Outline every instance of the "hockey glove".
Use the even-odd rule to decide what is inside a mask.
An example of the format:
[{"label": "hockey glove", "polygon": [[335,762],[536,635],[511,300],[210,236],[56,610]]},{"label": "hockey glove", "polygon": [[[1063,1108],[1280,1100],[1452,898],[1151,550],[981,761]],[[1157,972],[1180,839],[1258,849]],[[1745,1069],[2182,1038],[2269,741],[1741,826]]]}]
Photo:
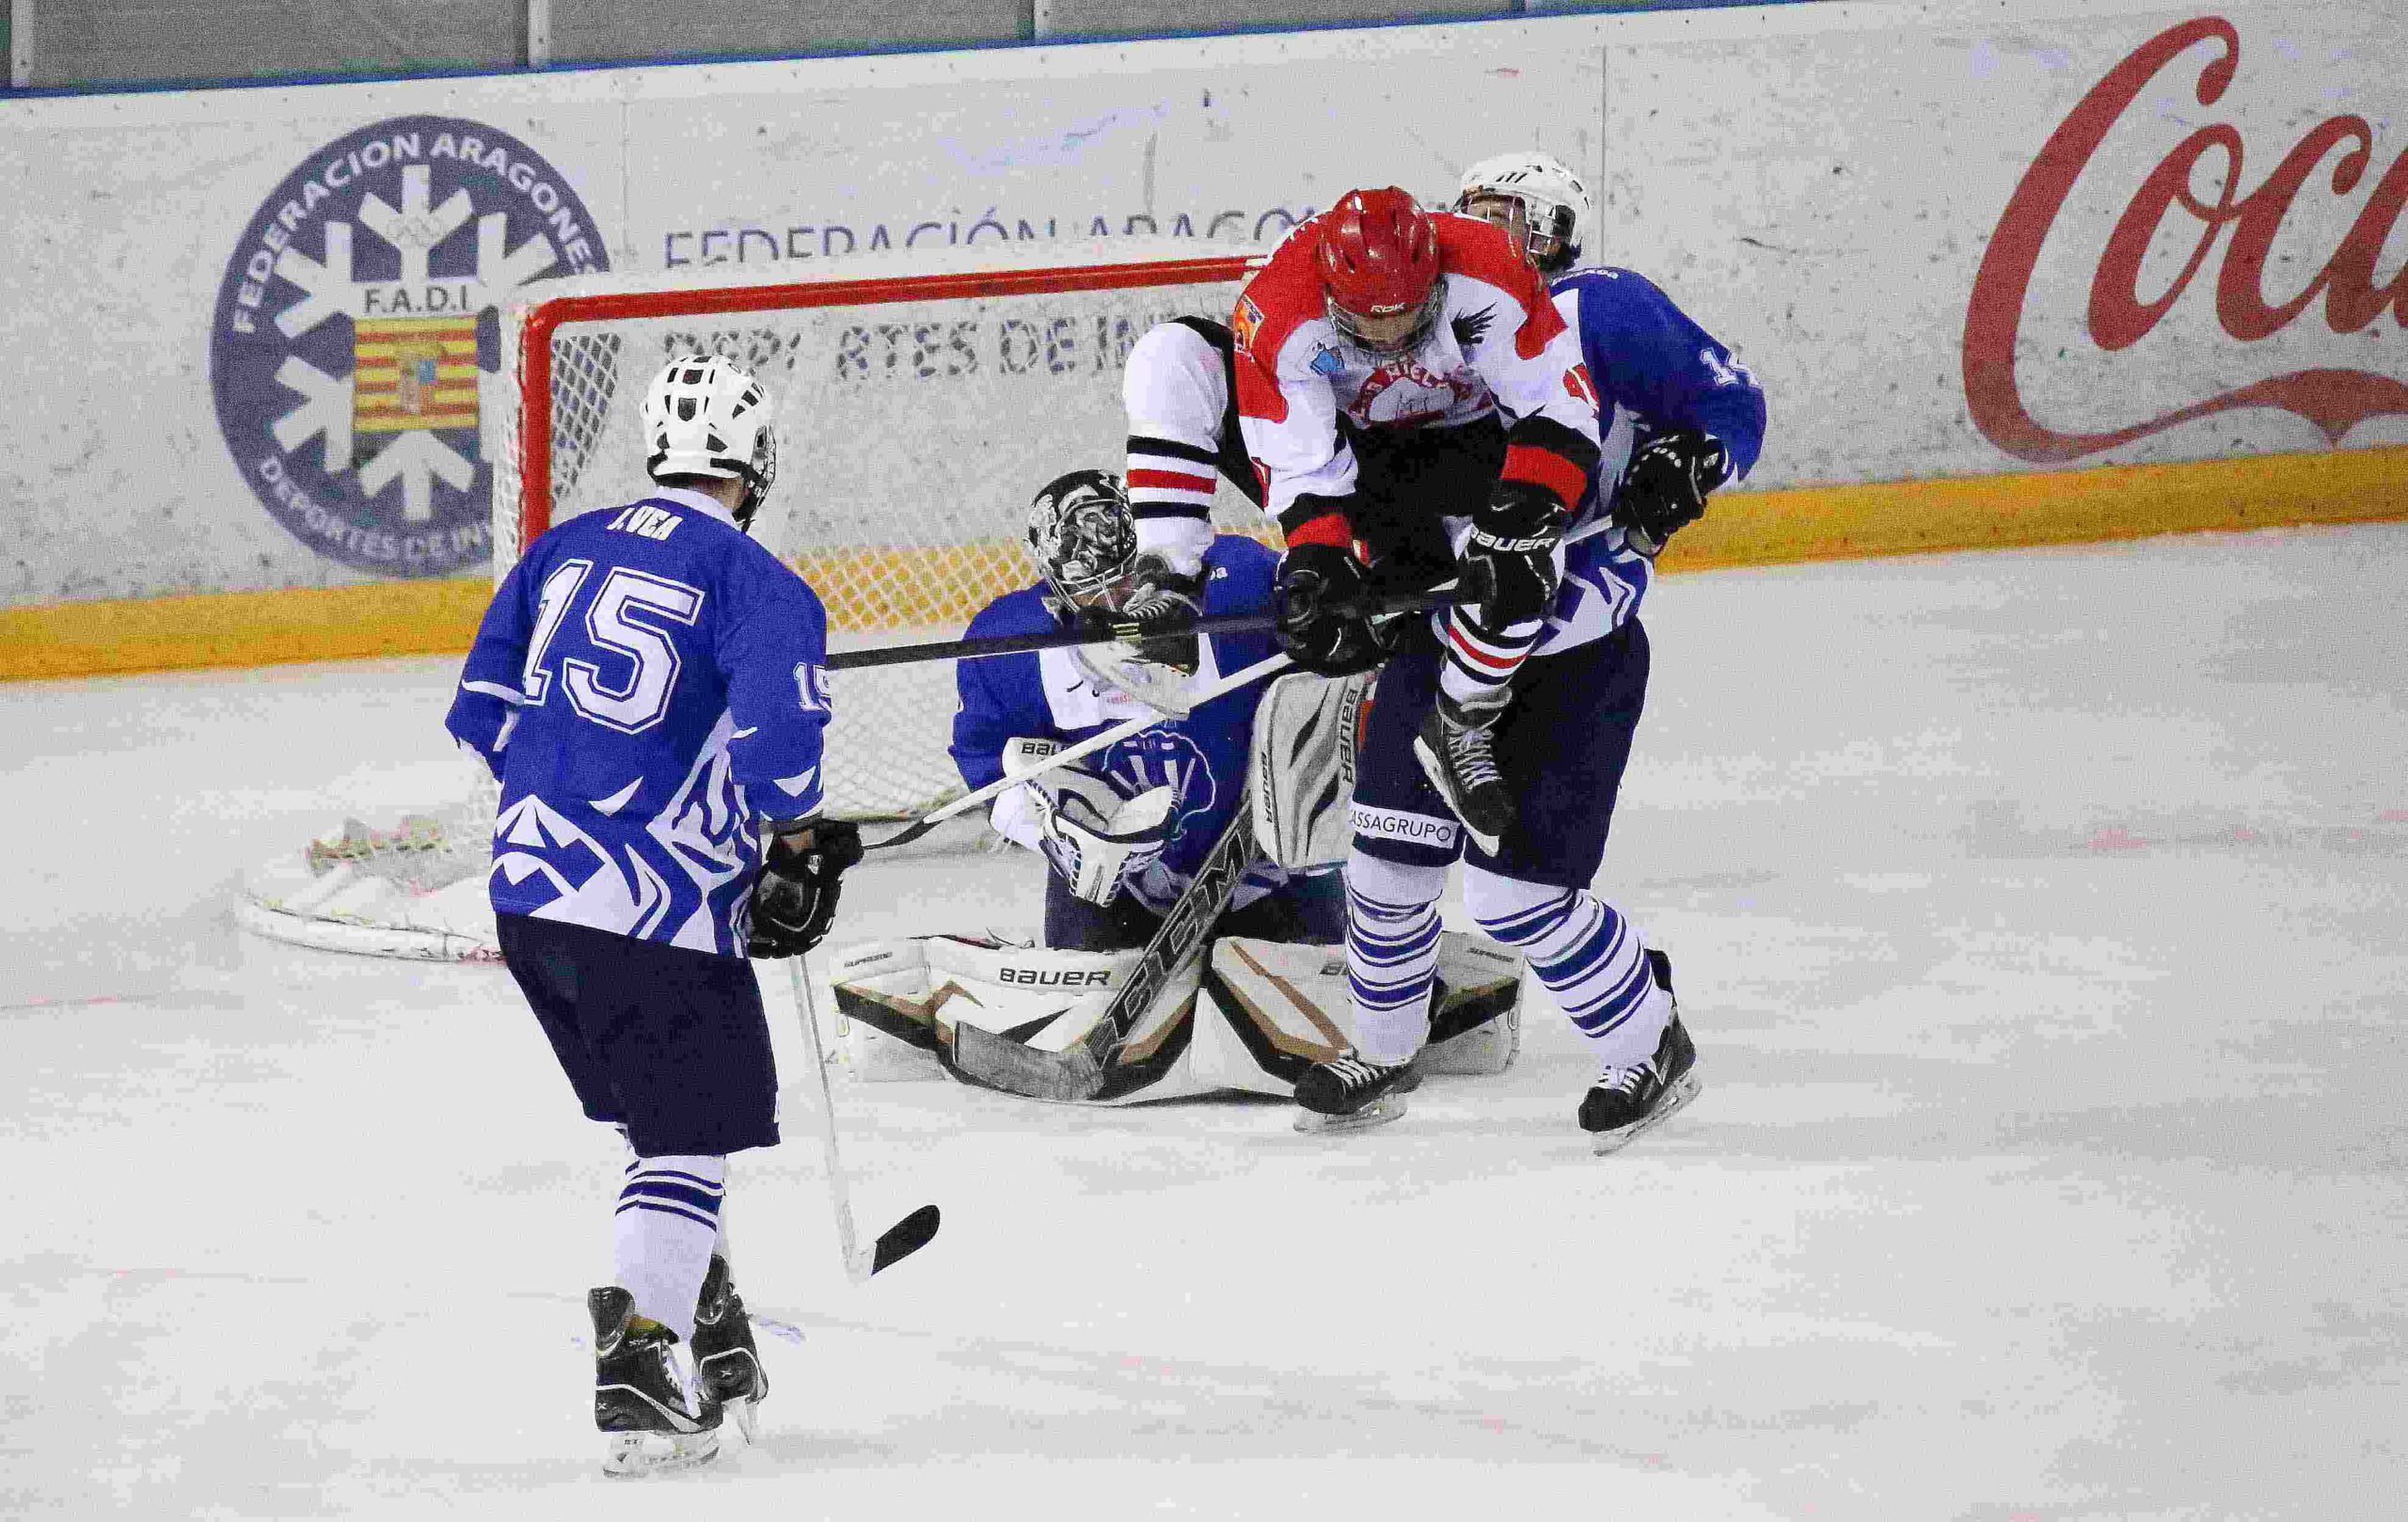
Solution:
[{"label": "hockey glove", "polygon": [[1273,590],[1278,644],[1299,668],[1326,676],[1341,676],[1375,668],[1389,655],[1389,640],[1376,627],[1365,609],[1370,579],[1366,567],[1349,549],[1318,541],[1292,545],[1281,558]]},{"label": "hockey glove", "polygon": [[1704,515],[1706,496],[1729,480],[1732,468],[1726,448],[1707,434],[1686,431],[1656,435],[1635,449],[1611,504],[1613,521],[1623,528],[1630,547],[1653,559],[1673,532]]},{"label": "hockey glove", "polygon": [[1032,782],[1027,787],[1043,853],[1075,897],[1100,906],[1111,904],[1130,880],[1144,872],[1159,858],[1168,839],[1179,795],[1176,789],[1164,785],[1125,801],[1103,776],[1070,767],[1045,782]]},{"label": "hockey glove", "polygon": [[1476,514],[1460,559],[1457,604],[1477,606],[1480,625],[1497,630],[1544,616],[1553,604],[1561,576],[1557,555],[1567,515],[1555,494],[1531,483],[1508,480],[1497,483],[1487,504]]},{"label": "hockey glove", "polygon": [[829,932],[837,905],[841,875],[863,859],[863,849],[858,826],[848,821],[817,819],[809,823],[810,845],[800,847],[789,844],[786,835],[772,835],[752,894],[752,931],[747,951],[752,958],[772,959],[800,956],[817,945]]},{"label": "hockey glove", "polygon": [[[1178,574],[1157,556],[1140,555],[1135,567],[1136,585],[1121,604],[1119,618],[1167,631],[1184,631],[1201,616],[1204,586],[1202,576]],[[1132,642],[1138,658],[1192,674],[1198,667],[1197,636],[1187,632],[1167,632]]]}]

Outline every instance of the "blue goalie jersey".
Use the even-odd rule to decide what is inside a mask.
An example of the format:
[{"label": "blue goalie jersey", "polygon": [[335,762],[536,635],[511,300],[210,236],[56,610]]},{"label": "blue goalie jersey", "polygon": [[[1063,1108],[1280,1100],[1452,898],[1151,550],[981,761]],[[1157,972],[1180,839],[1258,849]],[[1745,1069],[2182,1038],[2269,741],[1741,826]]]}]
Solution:
[{"label": "blue goalie jersey", "polygon": [[664,487],[627,507],[581,515],[538,537],[498,592],[467,661],[446,728],[483,758],[502,785],[488,888],[495,911],[557,920],[705,952],[740,957],[749,935],[750,894],[758,867],[758,823],[804,818],[822,807],[822,736],[830,715],[825,671],[825,611],[812,589],[735,525],[724,507],[700,493]]},{"label": "blue goalie jersey", "polygon": [[[1173,837],[1153,867],[1130,888],[1148,907],[1163,910],[1183,890],[1244,799],[1250,737],[1265,683],[1254,682],[1138,733],[1083,763],[1104,773],[1126,797],[1165,783],[1180,789]],[[960,661],[956,674],[959,699],[950,751],[965,782],[974,789],[1001,777],[1005,744],[1014,737],[1049,737],[1073,743],[1151,709],[1090,679],[1066,649]],[[1203,560],[1205,615],[1267,610],[1277,554],[1244,537],[1216,536]],[[971,622],[967,638],[1043,632],[1063,626],[1048,608],[1042,586],[1033,586],[995,598]],[[1198,685],[1262,661],[1277,650],[1271,632],[1264,630],[1212,635],[1199,642]],[[994,821],[1003,833],[1034,846],[1033,820],[1018,808],[1016,788],[999,800]],[[1259,861],[1234,900],[1243,905],[1285,881],[1285,875]]]},{"label": "blue goalie jersey", "polygon": [[[1600,400],[1601,460],[1575,520],[1576,528],[1605,515],[1634,447],[1658,433],[1689,429],[1712,435],[1728,449],[1735,480],[1751,472],[1760,454],[1766,424],[1766,397],[1751,373],[1651,281],[1629,270],[1601,267],[1572,272],[1551,285],[1558,310],[1579,337],[1583,358]],[[1608,530],[1567,549],[1563,588],[1536,654],[1552,653],[1596,638],[1634,617],[1652,580],[1652,562],[1624,547],[1620,530]]]}]

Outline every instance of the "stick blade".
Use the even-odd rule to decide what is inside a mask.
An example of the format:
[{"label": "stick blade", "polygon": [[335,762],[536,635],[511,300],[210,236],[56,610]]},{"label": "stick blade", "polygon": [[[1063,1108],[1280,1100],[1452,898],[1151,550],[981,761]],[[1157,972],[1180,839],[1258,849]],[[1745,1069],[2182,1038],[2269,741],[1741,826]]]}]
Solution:
[{"label": "stick blade", "polygon": [[868,1272],[873,1275],[885,1269],[926,1245],[938,1232],[941,1223],[941,1213],[935,1204],[927,1204],[912,1212],[878,1238],[870,1253]]}]

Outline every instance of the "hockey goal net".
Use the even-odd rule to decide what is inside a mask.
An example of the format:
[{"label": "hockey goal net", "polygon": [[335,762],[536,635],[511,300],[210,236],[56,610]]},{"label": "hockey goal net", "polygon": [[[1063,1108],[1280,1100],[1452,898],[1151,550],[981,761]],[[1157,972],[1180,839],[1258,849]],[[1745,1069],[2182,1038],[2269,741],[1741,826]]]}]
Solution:
[{"label": "hockey goal net", "polygon": [[[777,404],[781,472],[753,532],[810,581],[828,608],[832,649],[957,637],[985,601],[1034,579],[1020,533],[1035,488],[1069,468],[1118,466],[1126,445],[1119,376],[1131,346],[1154,323],[1180,315],[1226,317],[1251,251],[1182,240],[1117,240],[890,254],[828,262],[804,278],[769,283],[691,272],[550,282],[499,311],[499,367],[483,389],[483,455],[491,463],[496,580],[550,524],[641,497],[646,488],[636,413],[649,379],[676,353],[717,352],[748,368]],[[384,822],[350,821],[249,877],[241,913],[247,927],[279,939],[376,955],[473,959],[494,955],[484,886],[496,796],[481,770],[459,798]],[[955,693],[949,661],[835,674],[827,774],[831,811],[858,819],[911,817],[958,792],[947,748]],[[1223,522],[1253,527],[1244,500],[1224,493]]]}]

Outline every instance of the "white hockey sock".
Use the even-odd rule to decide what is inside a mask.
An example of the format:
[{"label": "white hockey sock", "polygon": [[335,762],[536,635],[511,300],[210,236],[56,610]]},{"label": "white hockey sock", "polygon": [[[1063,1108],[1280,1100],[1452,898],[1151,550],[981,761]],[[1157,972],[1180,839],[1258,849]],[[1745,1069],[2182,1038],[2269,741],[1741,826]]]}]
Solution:
[{"label": "white hockey sock", "polygon": [[721,1156],[661,1156],[637,1159],[628,1165],[614,1220],[614,1282],[631,1292],[636,1312],[665,1324],[684,1342],[691,1340],[696,1304],[719,1232],[719,1217],[724,1190],[725,1158]]},{"label": "white hockey sock", "polygon": [[1456,702],[1475,708],[1497,705],[1502,689],[1510,683],[1544,631],[1544,621],[1535,619],[1509,626],[1501,633],[1475,626],[1460,605],[1450,612],[1445,644],[1446,660],[1440,674],[1441,691]]},{"label": "white hockey sock", "polygon": [[1526,889],[1520,903],[1509,909],[1490,901],[1476,911],[1481,928],[1497,939],[1520,950],[1575,1025],[1587,1037],[1602,1066],[1630,1066],[1643,1061],[1654,1053],[1670,1012],[1669,1001],[1662,1001],[1651,1019],[1641,1013],[1653,985],[1640,931],[1612,906],[1588,892],[1515,884]]},{"label": "white hockey sock", "polygon": [[1429,1025],[1429,1000],[1438,958],[1440,920],[1434,902],[1397,904],[1374,898],[1349,883],[1347,960],[1357,1051],[1368,1060],[1386,1065],[1409,1061],[1426,1041]]}]

